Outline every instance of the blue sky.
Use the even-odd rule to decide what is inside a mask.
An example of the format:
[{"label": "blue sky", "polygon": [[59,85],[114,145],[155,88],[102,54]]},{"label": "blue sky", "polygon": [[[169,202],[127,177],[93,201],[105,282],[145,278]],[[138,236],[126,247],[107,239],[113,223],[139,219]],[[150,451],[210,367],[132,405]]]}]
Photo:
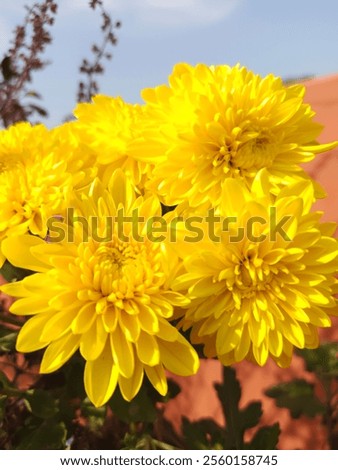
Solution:
[{"label": "blue sky", "polygon": [[[118,32],[118,44],[113,51],[113,60],[107,64],[105,75],[99,79],[101,93],[115,96],[120,95],[128,102],[141,102],[140,90],[148,86],[154,86],[166,82],[174,64],[183,61],[195,64],[199,62],[210,64],[227,63],[234,66],[238,62],[263,76],[271,72],[285,78],[310,74],[320,76],[338,72],[338,0],[113,0],[112,0],[103,0],[114,19],[122,21],[122,27]],[[50,110],[50,116],[46,123],[50,126],[58,125],[74,107],[78,77],[77,70],[82,58],[88,55],[92,42],[100,40],[100,19],[98,14],[89,9],[87,0],[59,0],[59,12],[53,31],[54,42],[47,50],[45,56],[52,64],[34,76],[33,87],[41,92],[44,98],[43,104]],[[0,55],[4,54],[9,45],[13,28],[24,17],[23,4],[31,5],[34,0],[0,0]]]}]

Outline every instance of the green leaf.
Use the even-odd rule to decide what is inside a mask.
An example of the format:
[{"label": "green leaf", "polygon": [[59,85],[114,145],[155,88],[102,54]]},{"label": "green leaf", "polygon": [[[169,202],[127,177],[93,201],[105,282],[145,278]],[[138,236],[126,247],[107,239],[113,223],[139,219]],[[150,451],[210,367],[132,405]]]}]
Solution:
[{"label": "green leaf", "polygon": [[278,442],[280,433],[280,428],[278,423],[273,424],[275,425],[269,426],[265,426],[259,429],[255,434],[253,438],[250,443],[245,445],[245,449],[262,450],[273,450],[277,449]]},{"label": "green leaf", "polygon": [[102,406],[97,408],[90,402],[88,398],[83,401],[81,410],[83,416],[87,418],[88,422],[88,426],[91,431],[100,433],[102,429],[106,416],[106,406]]},{"label": "green leaf", "polygon": [[15,351],[16,339],[18,334],[19,333],[15,332],[8,333],[8,330],[7,330],[0,328],[0,352],[11,352]]},{"label": "green leaf", "polygon": [[199,450],[212,449],[223,449],[225,437],[224,430],[213,421],[208,419],[202,419],[197,422],[192,422],[183,416],[182,423],[182,433],[184,437],[187,448]]},{"label": "green leaf", "polygon": [[239,425],[243,432],[248,429],[255,427],[259,422],[262,415],[262,406],[261,402],[257,401],[256,402],[252,402],[247,405],[244,409],[239,411]]},{"label": "green leaf", "polygon": [[310,349],[296,350],[297,355],[303,357],[306,367],[307,371],[313,372],[319,375],[324,375],[332,377],[338,377],[338,362],[337,358],[338,350],[338,342],[333,342],[331,343],[325,343],[320,346],[316,349]]},{"label": "green leaf", "polygon": [[232,441],[230,447],[232,449],[241,449],[243,444],[243,434],[240,423],[240,418],[239,403],[241,396],[241,389],[239,381],[236,378],[236,371],[230,367],[223,367],[223,384],[217,384],[214,386],[221,404],[226,421],[226,428]]},{"label": "green leaf", "polygon": [[46,419],[54,416],[58,411],[58,407],[55,400],[49,392],[44,390],[38,389],[32,389],[25,392],[25,400],[28,408],[32,414],[38,417]]},{"label": "green leaf", "polygon": [[1,267],[0,272],[3,276],[8,282],[17,281],[22,279],[33,273],[32,271],[16,267],[11,264],[6,260],[3,266]]},{"label": "green leaf", "polygon": [[109,405],[110,405],[114,414],[122,421],[126,423],[141,422],[152,423],[155,421],[157,414],[155,403],[147,393],[147,391],[142,387],[140,391],[132,401],[128,402],[124,400],[118,388],[116,390],[113,396],[109,401]]},{"label": "green leaf", "polygon": [[34,429],[27,428],[27,432],[26,434],[16,448],[18,450],[57,450],[65,448],[67,432],[65,424],[62,422],[58,423],[52,420],[46,420],[41,425]]},{"label": "green leaf", "polygon": [[181,391],[181,387],[172,379],[167,379],[168,386],[168,390],[166,395],[164,396],[160,395],[153,386],[146,378],[143,383],[142,388],[146,388],[147,394],[150,398],[154,404],[158,402],[161,402],[166,403],[177,396]]},{"label": "green leaf", "polygon": [[72,398],[76,398],[85,399],[86,395],[83,382],[84,368],[84,360],[76,355],[63,367],[63,371],[65,375],[66,388],[67,396]]},{"label": "green leaf", "polygon": [[314,385],[303,379],[297,379],[286,383],[279,384],[267,390],[266,395],[276,400],[276,405],[281,408],[288,408],[293,418],[299,418],[302,414],[312,418],[317,414],[323,414],[325,411],[325,407],[314,394]]}]

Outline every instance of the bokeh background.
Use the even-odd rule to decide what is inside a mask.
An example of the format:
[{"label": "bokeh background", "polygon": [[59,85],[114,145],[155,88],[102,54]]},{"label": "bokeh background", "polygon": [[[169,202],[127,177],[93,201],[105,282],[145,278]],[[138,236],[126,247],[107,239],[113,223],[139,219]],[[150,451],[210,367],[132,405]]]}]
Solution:
[{"label": "bokeh background", "polygon": [[[100,82],[100,92],[113,96],[121,95],[127,102],[141,102],[140,90],[145,87],[151,87],[165,82],[175,63],[183,61],[193,64],[200,62],[211,64],[225,63],[232,65],[239,63],[263,75],[271,73],[287,78],[328,75],[338,71],[338,3],[334,0],[285,0],[281,2],[265,0],[105,0],[104,4],[114,20],[120,20],[123,26],[117,33],[118,43],[113,52],[113,58]],[[76,80],[81,59],[88,54],[92,42],[102,42],[100,27],[101,18],[88,7],[88,0],[58,0],[59,7],[56,21],[51,30],[53,42],[47,49],[44,57],[51,63],[43,72],[35,74],[32,85],[43,95],[45,107],[51,112],[47,122],[51,126],[59,124],[74,108],[76,97]],[[34,0],[0,0],[0,57],[8,48],[13,28],[23,19],[25,5],[32,5]]]},{"label": "bokeh background", "polygon": [[[338,2],[334,0],[286,0],[279,2],[263,0],[106,0],[104,4],[114,19],[122,22],[122,28],[117,32],[118,43],[113,52],[113,58],[99,82],[101,93],[114,96],[119,95],[129,102],[141,102],[140,92],[142,88],[166,82],[173,65],[178,62],[217,64],[226,63],[233,65],[239,62],[262,76],[270,73],[303,82],[306,88],[305,101],[310,103],[316,112],[316,120],[325,126],[319,141],[323,143],[338,139]],[[59,125],[75,106],[78,68],[82,58],[87,55],[92,43],[100,40],[100,19],[89,10],[87,0],[59,0],[59,12],[52,30],[53,42],[43,57],[51,63],[47,68],[35,75],[32,85],[43,97],[43,104],[50,112],[44,122],[50,127]],[[263,400],[265,425],[279,421],[282,428],[279,447],[283,449],[325,449],[327,444],[325,429],[319,418],[292,420],[288,410],[276,408],[275,402],[264,395],[265,390],[275,384],[295,378],[305,378],[314,381],[314,376],[305,371],[302,358],[294,356],[290,369],[282,370],[271,362],[263,368],[247,363],[239,364],[236,369],[243,388],[241,405],[254,400]],[[222,417],[213,384],[221,381],[221,368],[217,361],[204,360],[197,376],[178,380],[183,391],[165,407],[165,415],[178,430],[183,415],[192,420],[209,417],[221,423]],[[305,167],[313,177],[323,185],[328,195],[326,199],[317,203],[317,208],[324,211],[323,220],[338,221],[337,188],[338,164],[338,150],[332,150]],[[25,4],[33,4],[28,0],[0,1],[0,56],[4,55],[10,44],[12,30],[23,18]],[[321,332],[322,340],[338,341],[338,322],[330,330]],[[27,376],[23,387],[30,384]],[[10,377],[12,371],[8,367],[6,371]]]}]

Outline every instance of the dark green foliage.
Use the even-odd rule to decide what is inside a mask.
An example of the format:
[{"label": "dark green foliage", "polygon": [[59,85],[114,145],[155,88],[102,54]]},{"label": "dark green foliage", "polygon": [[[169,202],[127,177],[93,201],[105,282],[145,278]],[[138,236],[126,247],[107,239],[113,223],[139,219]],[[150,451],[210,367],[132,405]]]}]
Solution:
[{"label": "dark green foliage", "polygon": [[281,408],[288,408],[293,418],[298,418],[302,415],[310,417],[314,417],[315,415],[323,413],[326,410],[324,406],[315,395],[313,385],[302,379],[298,379],[290,382],[279,384],[266,391],[266,395],[276,400],[276,405]]},{"label": "dark green foliage", "polygon": [[19,268],[12,265],[6,260],[4,264],[0,270],[1,275],[9,282],[12,282],[21,280],[32,273],[32,271],[25,269]]},{"label": "dark green foliage", "polygon": [[305,369],[314,374],[313,378],[317,380],[319,389],[321,390],[321,394],[316,394],[314,383],[301,379],[295,380],[285,383],[279,384],[266,391],[266,395],[276,400],[276,406],[283,407],[289,409],[290,413],[293,418],[298,418],[303,415],[310,417],[317,415],[321,415],[323,424],[326,428],[329,448],[334,449],[338,449],[338,363],[337,359],[338,351],[338,342],[325,343],[316,349],[312,349],[296,350],[296,353],[304,359]]},{"label": "dark green foliage", "polygon": [[23,438],[20,441],[16,448],[18,450],[35,450],[39,449],[48,450],[56,450],[65,448],[67,431],[64,423],[62,422],[57,423],[52,420],[46,420],[36,427],[33,422],[31,427],[26,428]]},{"label": "dark green foliage", "polygon": [[19,333],[15,332],[9,333],[9,329],[2,327],[0,324],[0,353],[15,351],[15,346],[17,335]]},{"label": "dark green foliage", "polygon": [[111,407],[114,414],[122,421],[128,423],[142,422],[147,423],[151,423],[155,420],[156,416],[156,411],[154,407],[154,403],[149,396],[144,388],[141,389],[137,396],[130,402],[126,402],[123,398],[119,390],[117,389],[109,403]]},{"label": "dark green foliage", "polygon": [[338,378],[338,362],[337,358],[338,352],[338,342],[334,342],[330,343],[326,343],[322,344],[319,348],[315,349],[310,349],[296,350],[296,353],[304,359],[307,371],[313,372],[319,376],[325,376],[333,378]]},{"label": "dark green foliage", "polygon": [[57,401],[53,398],[52,394],[47,391],[39,389],[34,389],[26,392],[24,395],[27,408],[34,416],[45,419],[52,418],[58,411]]},{"label": "dark green foliage", "polygon": [[223,383],[214,385],[222,408],[226,426],[222,427],[210,420],[203,420],[193,423],[186,419],[183,420],[183,435],[185,436],[187,447],[191,444],[193,449],[270,449],[272,450],[277,448],[278,438],[280,431],[278,423],[269,427],[264,427],[258,430],[250,442],[244,440],[245,431],[259,425],[260,419],[262,415],[262,409],[261,402],[251,402],[245,408],[241,409],[239,405],[241,397],[241,387],[239,381],[237,380],[235,370],[229,367],[224,367],[223,372]]},{"label": "dark green foliage", "polygon": [[269,426],[265,426],[259,429],[254,436],[249,444],[246,444],[245,448],[255,450],[259,449],[260,450],[266,450],[277,449],[278,442],[280,433],[280,428],[278,423],[273,424],[275,425]]}]

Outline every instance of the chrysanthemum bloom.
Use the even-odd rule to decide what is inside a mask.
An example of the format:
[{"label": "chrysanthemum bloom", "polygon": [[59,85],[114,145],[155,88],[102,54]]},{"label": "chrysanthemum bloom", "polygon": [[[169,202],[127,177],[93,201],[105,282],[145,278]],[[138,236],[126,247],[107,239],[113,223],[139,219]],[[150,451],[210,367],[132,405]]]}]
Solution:
[{"label": "chrysanthemum bloom", "polygon": [[[73,184],[73,180],[76,176],[67,171],[67,163],[55,150],[55,142],[50,131],[42,125],[31,126],[27,123],[20,123],[0,132],[0,245],[6,237],[29,232],[44,238],[47,233],[47,218],[53,215],[61,213],[67,205],[68,196]],[[0,267],[5,260],[0,246]]]},{"label": "chrysanthemum bloom", "polygon": [[[145,373],[156,390],[164,396],[167,391],[165,369],[182,376],[195,374],[199,363],[197,354],[189,343],[170,322],[173,315],[174,306],[185,306],[189,301],[181,294],[171,290],[170,285],[178,267],[177,259],[169,255],[165,242],[156,241],[146,234],[149,228],[147,224],[148,217],[161,214],[159,204],[155,199],[136,198],[133,189],[127,184],[122,172],[117,171],[113,176],[108,192],[97,181],[91,186],[89,196],[82,195],[82,199],[78,204],[77,215],[71,218],[73,228],[56,222],[51,227],[51,236],[60,238],[59,242],[47,243],[36,237],[25,235],[9,239],[4,242],[5,253],[12,264],[38,271],[19,282],[2,287],[3,292],[19,298],[9,310],[14,314],[34,316],[27,321],[18,335],[17,349],[22,352],[35,351],[46,347],[40,369],[43,374],[58,370],[78,349],[86,362],[84,377],[85,388],[89,398],[97,406],[101,406],[110,398],[118,384],[124,398],[129,401],[138,393]],[[122,223],[122,217],[134,218],[140,216],[140,221]]]},{"label": "chrysanthemum bloom", "polygon": [[144,138],[134,142],[134,151],[142,161],[148,161],[155,164],[150,188],[159,194],[166,205],[174,205],[188,200],[191,208],[200,210],[219,205],[222,182],[228,178],[242,178],[249,188],[258,169],[267,168],[271,179],[278,186],[283,186],[293,179],[309,178],[298,164],[314,159],[315,154],[332,148],[335,144],[320,145],[314,142],[323,127],[313,121],[314,114],[309,105],[303,103],[305,88],[301,85],[284,86],[281,79],[270,74],[263,78],[240,66],[231,67],[226,65],[216,66],[177,64],[169,78],[169,84],[143,90],[142,96],[146,103],[145,111],[148,121]]},{"label": "chrysanthemum bloom", "polygon": [[214,224],[215,228],[199,244],[180,241],[176,248],[183,258],[186,272],[177,278],[172,287],[189,296],[192,302],[187,308],[182,323],[185,329],[192,327],[191,338],[193,344],[203,344],[206,357],[217,357],[225,366],[248,359],[262,366],[270,356],[281,368],[289,365],[294,347],[303,348],[318,348],[318,327],[330,327],[330,315],[337,315],[337,299],[333,296],[337,287],[335,276],[338,266],[338,242],[332,235],[336,224],[318,222],[322,213],[310,212],[313,195],[313,188],[310,182],[299,182],[283,189],[273,203],[268,196],[269,188],[260,173],[253,183],[251,193],[238,180],[230,179],[224,183],[220,210],[224,218]]},{"label": "chrysanthemum bloom", "polygon": [[127,176],[140,191],[143,189],[146,178],[151,166],[150,164],[135,160],[131,146],[134,140],[139,137],[141,127],[143,118],[143,108],[139,105],[134,105],[126,103],[119,97],[111,97],[102,95],[98,95],[93,98],[92,103],[79,103],[73,113],[78,119],[75,124],[80,140],[88,146],[96,156],[96,163],[99,168],[99,176],[105,185],[114,171],[119,168],[123,169]]},{"label": "chrysanthemum bloom", "polygon": [[58,126],[52,130],[53,146],[53,151],[55,158],[59,161],[63,160],[66,161],[68,174],[69,172],[72,176],[72,183],[73,187],[76,191],[80,191],[90,184],[98,174],[98,168],[96,162],[96,154],[83,142],[81,140],[74,121],[70,121]]}]

